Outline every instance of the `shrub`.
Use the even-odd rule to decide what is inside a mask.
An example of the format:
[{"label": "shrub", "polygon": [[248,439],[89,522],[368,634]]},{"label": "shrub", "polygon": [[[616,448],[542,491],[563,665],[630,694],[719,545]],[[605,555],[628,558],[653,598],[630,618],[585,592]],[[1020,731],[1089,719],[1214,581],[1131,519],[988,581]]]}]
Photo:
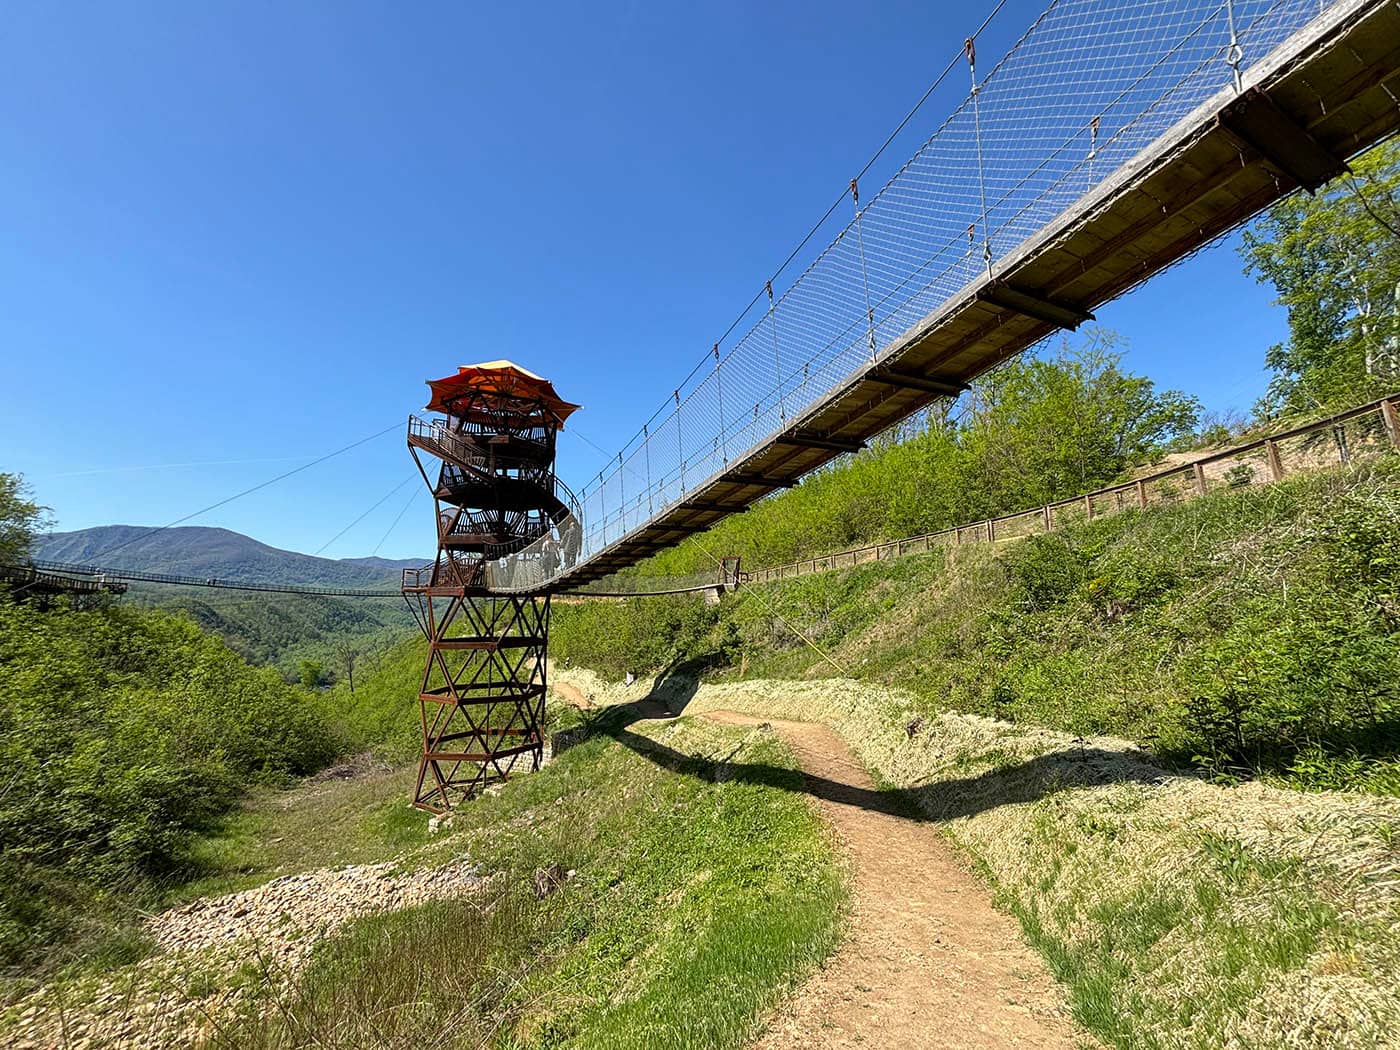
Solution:
[{"label": "shrub", "polygon": [[1217,640],[1208,643],[1184,676],[1189,698],[1186,744],[1212,764],[1226,760],[1254,768],[1288,767],[1300,753],[1322,746],[1391,753],[1400,742],[1400,653],[1394,638],[1375,632],[1373,622],[1329,595],[1312,595],[1284,604],[1280,601],[1261,601],[1247,611]]},{"label": "shrub", "polygon": [[[81,610],[0,603],[0,848],[11,871],[50,872],[40,883],[128,887],[178,875],[192,834],[228,808],[246,784],[310,772],[331,760],[341,744],[307,694],[285,683],[274,670],[252,668],[226,646],[190,622],[164,613],[112,606]],[[49,896],[42,892],[18,899],[7,893],[0,918],[0,961],[12,962],[45,943],[65,925],[60,915],[36,918]],[[59,906],[67,889],[49,902]]]}]

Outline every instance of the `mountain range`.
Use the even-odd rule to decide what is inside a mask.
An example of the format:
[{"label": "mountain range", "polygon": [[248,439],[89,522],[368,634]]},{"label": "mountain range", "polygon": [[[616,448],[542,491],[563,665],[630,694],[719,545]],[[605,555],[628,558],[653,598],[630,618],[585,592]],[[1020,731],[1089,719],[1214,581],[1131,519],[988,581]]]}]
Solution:
[{"label": "mountain range", "polygon": [[33,550],[37,559],[168,574],[214,578],[231,582],[283,583],[302,586],[365,587],[399,584],[402,568],[425,565],[430,559],[388,559],[375,557],[331,559],[271,547],[243,534],[226,529],[195,526],[164,528],[122,525],[109,525],[68,532],[51,533],[38,539]]}]

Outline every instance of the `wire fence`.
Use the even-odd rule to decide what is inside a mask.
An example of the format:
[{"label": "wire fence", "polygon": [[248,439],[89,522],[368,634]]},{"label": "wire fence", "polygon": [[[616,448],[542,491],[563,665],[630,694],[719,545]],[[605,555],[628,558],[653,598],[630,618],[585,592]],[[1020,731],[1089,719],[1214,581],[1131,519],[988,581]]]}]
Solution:
[{"label": "wire fence", "polygon": [[[768,282],[730,341],[714,344],[707,359],[580,494],[582,535],[577,561],[583,562],[661,514],[783,431],[897,346],[927,318],[980,281],[993,279],[999,266],[1072,209],[1081,208],[1135,160],[1215,94],[1240,87],[1244,73],[1338,0],[1055,0],[998,62],[978,57],[974,36],[961,51],[968,87],[961,101],[890,180],[867,199],[853,180],[850,211],[829,242],[785,289]],[[492,585],[510,589],[538,586],[549,578],[539,550],[529,549],[494,564]]]},{"label": "wire fence", "polygon": [[743,583],[765,583],[970,543],[991,543],[1052,531],[1063,526],[1118,512],[1179,503],[1223,489],[1271,483],[1299,473],[1395,454],[1400,445],[1400,395],[1396,395],[1287,431],[1245,443],[1133,480],[1039,507],[921,535],[851,549],[745,573]]}]

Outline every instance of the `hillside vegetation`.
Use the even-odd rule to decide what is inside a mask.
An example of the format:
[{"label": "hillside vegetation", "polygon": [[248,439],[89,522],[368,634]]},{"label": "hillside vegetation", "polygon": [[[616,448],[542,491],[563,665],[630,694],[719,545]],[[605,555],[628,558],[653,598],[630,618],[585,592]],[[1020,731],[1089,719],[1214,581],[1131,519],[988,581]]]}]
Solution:
[{"label": "hillside vegetation", "polygon": [[122,910],[145,900],[162,884],[185,875],[192,836],[231,806],[248,784],[274,782],[318,769],[344,747],[312,695],[287,684],[273,670],[253,668],[228,647],[187,620],[155,611],[111,606],[82,610],[0,602],[0,766],[6,773],[0,792],[0,875],[8,889],[0,900],[0,964],[18,964],[59,940],[88,941]]},{"label": "hillside vegetation", "polygon": [[[400,655],[379,666],[410,629],[402,606],[360,605],[296,596],[194,594],[166,587],[119,602],[36,602],[0,589],[0,876],[8,888],[0,899],[0,974],[52,970],[72,959],[101,964],[145,951],[137,932],[140,914],[211,874],[208,837],[252,789],[283,786],[341,756],[372,748],[406,758],[408,733],[417,729],[410,709],[411,677]],[[191,557],[230,572],[330,570],[336,583],[381,579],[397,565],[376,558],[343,563],[280,552],[224,530],[185,529],[160,534],[171,558]],[[0,473],[0,554],[13,563],[43,551],[39,535],[48,519],[17,475]],[[46,541],[69,543],[62,555],[81,558],[131,532],[149,547],[157,530],[93,529]],[[382,685],[358,701],[349,688],[352,669],[371,679],[392,668],[399,690]],[[245,560],[250,549],[268,554],[270,565]],[[125,556],[157,570],[137,549]]]},{"label": "hillside vegetation", "polygon": [[[458,813],[451,838],[434,852],[470,855],[493,880],[487,901],[440,905],[368,919],[322,949],[307,972],[281,995],[282,1008],[225,1034],[217,1045],[232,1047],[310,1045],[351,1048],[426,1044],[450,1023],[456,1030],[448,1045],[532,1048],[718,1048],[743,1046],[754,1033],[762,1012],[835,945],[844,895],[841,866],[817,815],[801,795],[802,774],[772,732],[726,728],[690,719],[674,725],[644,726],[615,710],[602,716],[592,737],[544,770]],[[574,874],[557,893],[542,895],[529,889],[541,869]],[[726,776],[725,769],[756,762],[774,771],[771,782],[760,784]],[[672,769],[625,739],[683,757]]]},{"label": "hillside vegetation", "polygon": [[[834,947],[845,897],[843,870],[817,815],[802,798],[796,763],[772,733],[693,723],[636,727],[624,711],[598,717],[590,738],[543,771],[459,811],[447,832],[429,839],[427,816],[406,806],[410,759],[420,747],[411,696],[424,659],[421,636],[387,645],[350,686],[314,689],[288,684],[271,668],[257,668],[188,618],[114,602],[87,608],[0,601],[0,876],[7,880],[0,921],[0,1040],[51,1039],[62,1030],[176,1048],[198,1038],[218,1047],[399,1046],[454,1032],[452,1045],[740,1047],[753,1035],[764,1011]],[[413,871],[428,897],[317,932],[325,913],[305,889],[349,876],[345,863],[383,865],[354,877],[407,884]],[[251,907],[210,898],[233,890],[252,894],[283,876],[296,876],[301,911],[240,932]],[[193,899],[194,915],[223,914],[230,926],[187,950],[156,939],[163,907]],[[724,772],[734,762],[760,763],[774,774],[765,784],[732,781]],[[363,756],[294,787],[292,779],[366,749],[382,757]],[[284,965],[278,947],[303,936],[309,946]],[[678,762],[658,762],[645,751],[648,739]],[[463,871],[478,890],[452,898]]]},{"label": "hillside vegetation", "polygon": [[[628,687],[575,668],[555,675],[604,704],[627,704],[650,692],[693,714],[740,711],[764,719],[788,719],[831,726],[848,741],[861,762],[942,836],[958,846],[1064,985],[1074,1016],[1103,1045],[1129,1050],[1314,1050],[1395,1047],[1400,1024],[1400,886],[1394,877],[1400,829],[1400,799],[1347,792],[1304,793],[1258,783],[1217,784],[1195,775],[1174,775],[1120,738],[1078,735],[947,711],[935,715],[911,693],[845,677],[793,682],[769,678],[699,685],[676,673],[656,687],[645,678]],[[944,943],[934,949],[956,973],[956,955]]]},{"label": "hillside vegetation", "polygon": [[[371,668],[381,651],[417,628],[399,596],[383,598],[345,598],[214,589],[132,582],[125,602],[185,613],[252,663],[275,666],[287,681],[322,686],[349,679],[354,672]],[[107,526],[33,536],[38,519],[28,526],[27,554],[35,558],[177,575],[229,583],[269,583],[308,587],[397,590],[402,568],[422,564],[424,560],[369,558],[330,559],[277,549],[230,530],[192,526],[164,529],[130,526]]]},{"label": "hillside vegetation", "polygon": [[[1177,391],[1158,391],[1150,380],[1123,370],[1120,338],[1108,331],[1092,328],[1077,345],[1066,342],[1043,353],[1025,355],[984,376],[950,415],[946,406],[914,419],[861,453],[841,458],[801,483],[721,522],[701,536],[652,557],[633,570],[639,575],[678,575],[715,570],[718,556],[740,556],[744,566],[770,566],[858,545],[924,533],[1077,495],[1119,478],[1127,470],[1158,459],[1168,449],[1196,442],[1202,417],[1197,401]],[[1208,436],[1220,436],[1218,424]]]},{"label": "hillside vegetation", "polygon": [[340,682],[373,669],[383,651],[407,635],[420,633],[401,597],[373,599],[254,593],[142,584],[134,586],[124,601],[184,614],[220,638],[251,663],[275,666],[286,680],[312,685]]},{"label": "hillside vegetation", "polygon": [[[69,1029],[127,1038],[144,1047],[321,1047],[355,1050],[408,1046],[534,1048],[737,1048],[749,1042],[767,1009],[828,954],[838,937],[847,892],[834,844],[802,793],[803,776],[775,733],[688,719],[666,724],[639,722],[626,710],[596,716],[592,735],[542,770],[464,807],[434,836],[425,815],[406,807],[407,772],[376,772],[307,784],[288,792],[263,792],[201,847],[221,874],[197,887],[202,892],[257,885],[273,876],[305,871],[303,887],[344,872],[341,864],[383,861],[378,878],[445,886],[437,898],[317,929],[332,909],[306,899],[267,928],[232,929],[197,947],[172,949],[126,966],[51,984],[0,1013],[0,1040],[58,1030],[60,1010]],[[309,949],[289,956],[275,950],[289,931]],[[453,894],[446,885],[466,867],[476,888]],[[755,765],[769,772],[762,783],[729,774]]]},{"label": "hillside vegetation", "polygon": [[[232,852],[249,858],[260,848],[222,847],[228,818],[252,792],[280,788],[343,757],[369,751],[398,766],[417,756],[420,731],[412,700],[425,657],[422,635],[400,626],[379,627],[374,620],[337,621],[336,610],[299,598],[289,611],[278,598],[241,607],[239,619],[200,624],[181,611],[108,601],[87,608],[7,601],[0,597],[0,876],[12,888],[0,897],[0,973],[55,969],[72,959],[103,964],[145,951],[137,932],[140,913],[222,878]],[[256,666],[221,637],[245,638],[268,625],[288,631],[270,638],[282,666]],[[292,684],[284,676],[288,655],[311,654],[320,683]],[[350,691],[344,656],[353,647],[357,689]],[[290,611],[331,617],[306,624],[280,615]],[[401,821],[387,818],[383,829],[391,837]]]},{"label": "hillside vegetation", "polygon": [[1393,456],[1368,467],[1319,473],[1269,487],[1219,491],[1197,501],[1099,519],[1007,544],[948,549],[740,590],[717,607],[684,595],[559,606],[555,612],[553,658],[618,676],[691,662],[722,678],[850,675],[910,689],[931,713],[951,709],[1058,727],[1077,734],[1110,733],[1128,737],[1175,761],[1196,761],[1222,777],[1274,773],[1303,786],[1400,791],[1400,463]]}]

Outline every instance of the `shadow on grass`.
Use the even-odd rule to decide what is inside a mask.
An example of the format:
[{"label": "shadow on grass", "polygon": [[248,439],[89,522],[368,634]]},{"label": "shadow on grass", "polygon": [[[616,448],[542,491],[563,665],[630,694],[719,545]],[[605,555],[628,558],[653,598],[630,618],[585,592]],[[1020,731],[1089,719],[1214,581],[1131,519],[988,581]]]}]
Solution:
[{"label": "shadow on grass", "polygon": [[763,763],[731,763],[683,753],[628,729],[637,722],[680,718],[697,692],[699,675],[708,661],[692,660],[670,666],[657,676],[648,695],[631,703],[601,710],[590,719],[590,732],[605,735],[672,772],[714,782],[722,779],[802,792],[822,800],[919,821],[944,821],[969,816],[1005,805],[1031,802],[1070,788],[1121,782],[1155,783],[1166,773],[1128,754],[1091,747],[1072,747],[1017,761],[971,776],[934,782],[904,791],[872,789],[804,772],[798,777],[792,770]]}]

